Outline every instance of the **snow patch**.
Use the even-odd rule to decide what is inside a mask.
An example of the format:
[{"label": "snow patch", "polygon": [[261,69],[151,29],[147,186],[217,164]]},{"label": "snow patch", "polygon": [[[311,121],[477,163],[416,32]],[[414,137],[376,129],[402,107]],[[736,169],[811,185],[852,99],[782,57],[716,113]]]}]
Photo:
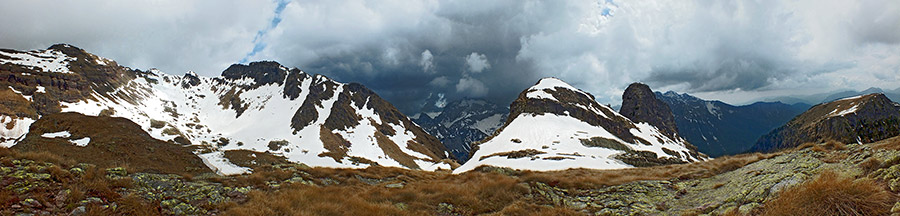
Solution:
[{"label": "snow patch", "polygon": [[60,131],[62,132],[46,133],[42,134],[41,137],[46,138],[68,138],[72,135],[67,131]]},{"label": "snow patch", "polygon": [[252,169],[245,167],[241,167],[236,165],[232,163],[225,157],[223,152],[210,152],[212,153],[199,154],[198,156],[201,158],[205,165],[215,172],[220,175],[237,175],[241,174],[250,173]]},{"label": "snow patch", "polygon": [[855,113],[858,109],[861,103],[856,103],[858,104],[855,104],[851,107],[847,109],[841,109],[839,108],[834,110],[828,114],[828,117],[832,117],[843,116],[848,114]]},{"label": "snow patch", "polygon": [[29,118],[18,118],[4,115],[0,115],[0,146],[9,148],[15,145],[17,140],[21,138],[28,133],[30,125],[36,121]]},{"label": "snow patch", "polygon": [[77,146],[82,147],[84,147],[88,145],[91,139],[89,137],[85,137],[83,138],[74,140],[70,140],[70,142],[71,142]]}]

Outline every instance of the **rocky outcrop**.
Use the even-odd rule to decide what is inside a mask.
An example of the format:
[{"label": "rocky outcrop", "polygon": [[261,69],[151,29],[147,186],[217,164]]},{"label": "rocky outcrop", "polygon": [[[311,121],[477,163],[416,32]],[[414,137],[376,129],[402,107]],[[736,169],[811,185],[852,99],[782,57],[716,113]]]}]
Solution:
[{"label": "rocky outcrop", "polygon": [[819,142],[827,140],[834,140],[846,143],[868,143],[900,135],[900,107],[882,94],[872,94],[847,98],[817,105],[792,120],[785,125],[774,130],[760,138],[753,147],[752,151],[770,151],[797,146],[807,142]]},{"label": "rocky outcrop", "polygon": [[622,96],[623,101],[622,106],[619,111],[622,115],[630,119],[635,122],[646,122],[656,127],[664,134],[673,139],[679,137],[674,115],[668,105],[656,98],[655,94],[646,84],[638,83],[633,83],[628,86]]}]

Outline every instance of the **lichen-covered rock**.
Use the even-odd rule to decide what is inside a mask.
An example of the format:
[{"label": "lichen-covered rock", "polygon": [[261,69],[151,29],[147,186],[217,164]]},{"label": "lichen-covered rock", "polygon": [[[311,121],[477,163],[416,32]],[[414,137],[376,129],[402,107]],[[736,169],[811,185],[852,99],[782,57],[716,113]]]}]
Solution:
[{"label": "lichen-covered rock", "polygon": [[131,174],[134,186],[131,191],[144,198],[153,201],[160,201],[160,206],[171,214],[182,215],[191,215],[206,214],[208,210],[197,206],[208,206],[226,202],[236,199],[246,199],[246,194],[250,189],[247,187],[236,188],[226,187],[218,183],[214,183],[202,181],[186,181],[177,175],[168,175],[141,173]]},{"label": "lichen-covered rock", "polygon": [[[733,210],[743,213],[750,213],[784,189],[808,180],[824,170],[835,169],[851,175],[861,174],[861,169],[856,165],[862,160],[849,157],[842,161],[834,163],[827,163],[822,160],[825,156],[810,150],[803,150],[788,153],[772,158],[758,161],[732,171],[706,178],[683,180],[674,179],[670,181],[640,181],[590,190],[570,190],[554,187],[541,183],[533,183],[529,185],[532,190],[532,195],[557,206],[565,206],[592,215],[680,215],[688,213],[695,214],[720,214]],[[878,171],[888,178],[893,179],[900,175],[900,171],[887,168]],[[855,151],[847,150],[842,154]]]},{"label": "lichen-covered rock", "polygon": [[114,167],[116,168],[112,168],[106,169],[107,177],[113,178],[118,177],[122,177],[127,176],[127,172],[125,168],[121,167]]}]

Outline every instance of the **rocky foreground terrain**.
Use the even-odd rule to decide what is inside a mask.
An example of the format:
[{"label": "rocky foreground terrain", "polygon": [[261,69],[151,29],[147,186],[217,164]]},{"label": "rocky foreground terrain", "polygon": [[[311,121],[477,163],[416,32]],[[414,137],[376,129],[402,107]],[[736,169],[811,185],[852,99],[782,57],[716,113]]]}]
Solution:
[{"label": "rocky foreground terrain", "polygon": [[231,152],[225,156],[239,165],[253,167],[253,174],[224,177],[212,174],[132,172],[129,167],[106,167],[83,163],[44,152],[20,152],[3,148],[0,155],[0,215],[336,215],[473,215],[490,214],[513,215],[823,215],[833,213],[848,215],[883,215],[900,212],[900,203],[896,195],[900,190],[900,136],[889,139],[869,144],[843,144],[839,142],[808,143],[796,148],[769,154],[748,154],[724,157],[697,163],[615,170],[576,169],[544,172],[523,171],[485,166],[459,175],[385,167],[358,169],[311,168],[302,164],[292,164],[280,157],[247,151]]}]

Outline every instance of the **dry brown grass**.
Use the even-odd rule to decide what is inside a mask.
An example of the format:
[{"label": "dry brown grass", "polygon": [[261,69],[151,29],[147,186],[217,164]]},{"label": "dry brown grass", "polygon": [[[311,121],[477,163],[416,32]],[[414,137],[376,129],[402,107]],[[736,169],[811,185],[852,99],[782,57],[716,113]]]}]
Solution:
[{"label": "dry brown grass", "polygon": [[[10,149],[17,151],[20,157],[37,161],[48,162],[64,165],[71,165],[77,162],[94,164],[103,167],[114,167],[129,166],[133,168],[129,170],[153,173],[198,174],[211,172],[203,163],[200,158],[192,153],[193,147],[185,147],[154,139],[141,129],[140,126],[124,118],[87,116],[76,113],[58,113],[45,116],[32,124],[31,129],[25,139]],[[41,137],[40,134],[59,131],[69,131],[74,138],[91,137],[91,141],[87,146],[81,147],[73,145],[64,139],[50,139]]]},{"label": "dry brown grass", "polygon": [[[437,172],[428,172],[386,167],[372,167],[365,169],[347,169],[305,168],[301,169],[320,185],[326,184],[322,179],[333,180],[341,184],[319,187],[300,185],[285,185],[280,189],[252,193],[247,203],[229,205],[227,210],[230,215],[430,215],[438,214],[441,203],[453,205],[453,210],[449,213],[465,215],[493,214],[500,215],[575,215],[580,213],[561,207],[552,207],[539,204],[547,202],[528,196],[531,192],[527,185],[532,182],[542,182],[555,186],[567,188],[590,189],[642,180],[689,179],[707,177],[737,169],[750,163],[777,155],[756,153],[725,157],[700,163],[615,170],[601,170],[573,169],[562,171],[544,172],[518,171],[505,174],[481,169],[456,175]],[[238,186],[242,184],[261,185],[268,181],[277,181],[289,178],[291,173],[284,173],[270,167],[244,177],[239,177],[226,184]],[[390,183],[404,183],[403,188],[385,188]],[[380,179],[384,182],[372,184],[361,179]]]},{"label": "dry brown grass", "polygon": [[832,150],[846,150],[846,145],[843,143],[839,141],[835,140],[829,140],[823,144],[827,149]]},{"label": "dry brown grass", "polygon": [[811,142],[807,142],[803,143],[794,149],[800,150],[815,146],[816,145],[818,144]]},{"label": "dry brown grass", "polygon": [[878,159],[874,157],[871,157],[857,165],[864,171],[864,174],[868,174],[882,167],[883,167],[883,162]]},{"label": "dry brown grass", "polygon": [[872,147],[876,149],[893,150],[900,150],[900,136],[896,136],[898,137],[894,137],[879,141],[872,144],[871,145]]},{"label": "dry brown grass", "polygon": [[765,203],[764,210],[764,215],[886,215],[890,213],[890,209],[897,200],[896,196],[885,190],[884,186],[869,178],[855,179],[841,176],[835,171],[825,171],[814,180],[785,189],[776,198]]},{"label": "dry brown grass", "polygon": [[[75,175],[69,172],[71,161],[62,159],[57,155],[45,152],[32,152],[20,153],[10,149],[0,148],[0,161],[5,166],[12,166],[6,161],[27,159],[42,162],[48,162],[52,164],[43,168],[38,168],[34,165],[24,168],[29,172],[50,174],[52,178],[42,181],[45,183],[41,187],[33,188],[20,194],[9,190],[0,190],[0,215],[10,215],[14,212],[9,208],[12,204],[28,198],[36,199],[42,203],[54,203],[61,191],[69,190],[69,194],[64,199],[60,199],[63,203],[60,211],[66,213],[78,206],[81,201],[88,197],[97,197],[110,203],[115,202],[119,207],[114,210],[101,208],[95,205],[87,208],[87,215],[160,215],[160,213],[142,198],[130,196],[122,197],[117,191],[131,186],[131,178],[110,179],[106,177],[105,168],[93,166],[87,167],[82,175]],[[0,181],[0,188],[4,188],[17,181]],[[61,162],[60,165],[54,162]]]},{"label": "dry brown grass", "polygon": [[[519,179],[495,173],[470,172],[459,175],[435,172],[428,172],[386,167],[372,167],[365,169],[338,169],[314,168],[302,169],[316,179],[331,179],[341,183],[338,185],[318,187],[300,185],[287,185],[278,190],[252,193],[249,202],[228,208],[229,215],[435,215],[441,203],[451,204],[453,208],[450,213],[466,215],[486,214],[517,215],[522,212],[543,215],[568,215],[575,214],[571,210],[537,205],[527,196],[530,192],[527,186]],[[285,177],[270,173],[251,178],[276,179]],[[380,179],[385,181],[371,185],[360,179]],[[388,188],[384,185],[403,182],[404,188]]]},{"label": "dry brown grass", "polygon": [[633,168],[616,170],[568,169],[570,170],[541,172],[529,171],[523,171],[518,175],[527,182],[533,181],[546,183],[553,186],[557,186],[565,188],[578,188],[582,189],[589,188],[596,188],[621,184],[643,180],[653,180],[690,179],[703,178],[712,176],[734,170],[760,160],[770,158],[779,155],[779,153],[771,153],[767,154],[757,153],[729,156],[725,156],[708,161],[685,164],[681,164],[662,166]]},{"label": "dry brown grass", "polygon": [[47,162],[67,166],[71,166],[77,163],[76,161],[71,159],[63,158],[55,154],[45,151],[38,151],[34,152],[26,152],[16,154],[20,158],[27,159],[40,162]]}]

